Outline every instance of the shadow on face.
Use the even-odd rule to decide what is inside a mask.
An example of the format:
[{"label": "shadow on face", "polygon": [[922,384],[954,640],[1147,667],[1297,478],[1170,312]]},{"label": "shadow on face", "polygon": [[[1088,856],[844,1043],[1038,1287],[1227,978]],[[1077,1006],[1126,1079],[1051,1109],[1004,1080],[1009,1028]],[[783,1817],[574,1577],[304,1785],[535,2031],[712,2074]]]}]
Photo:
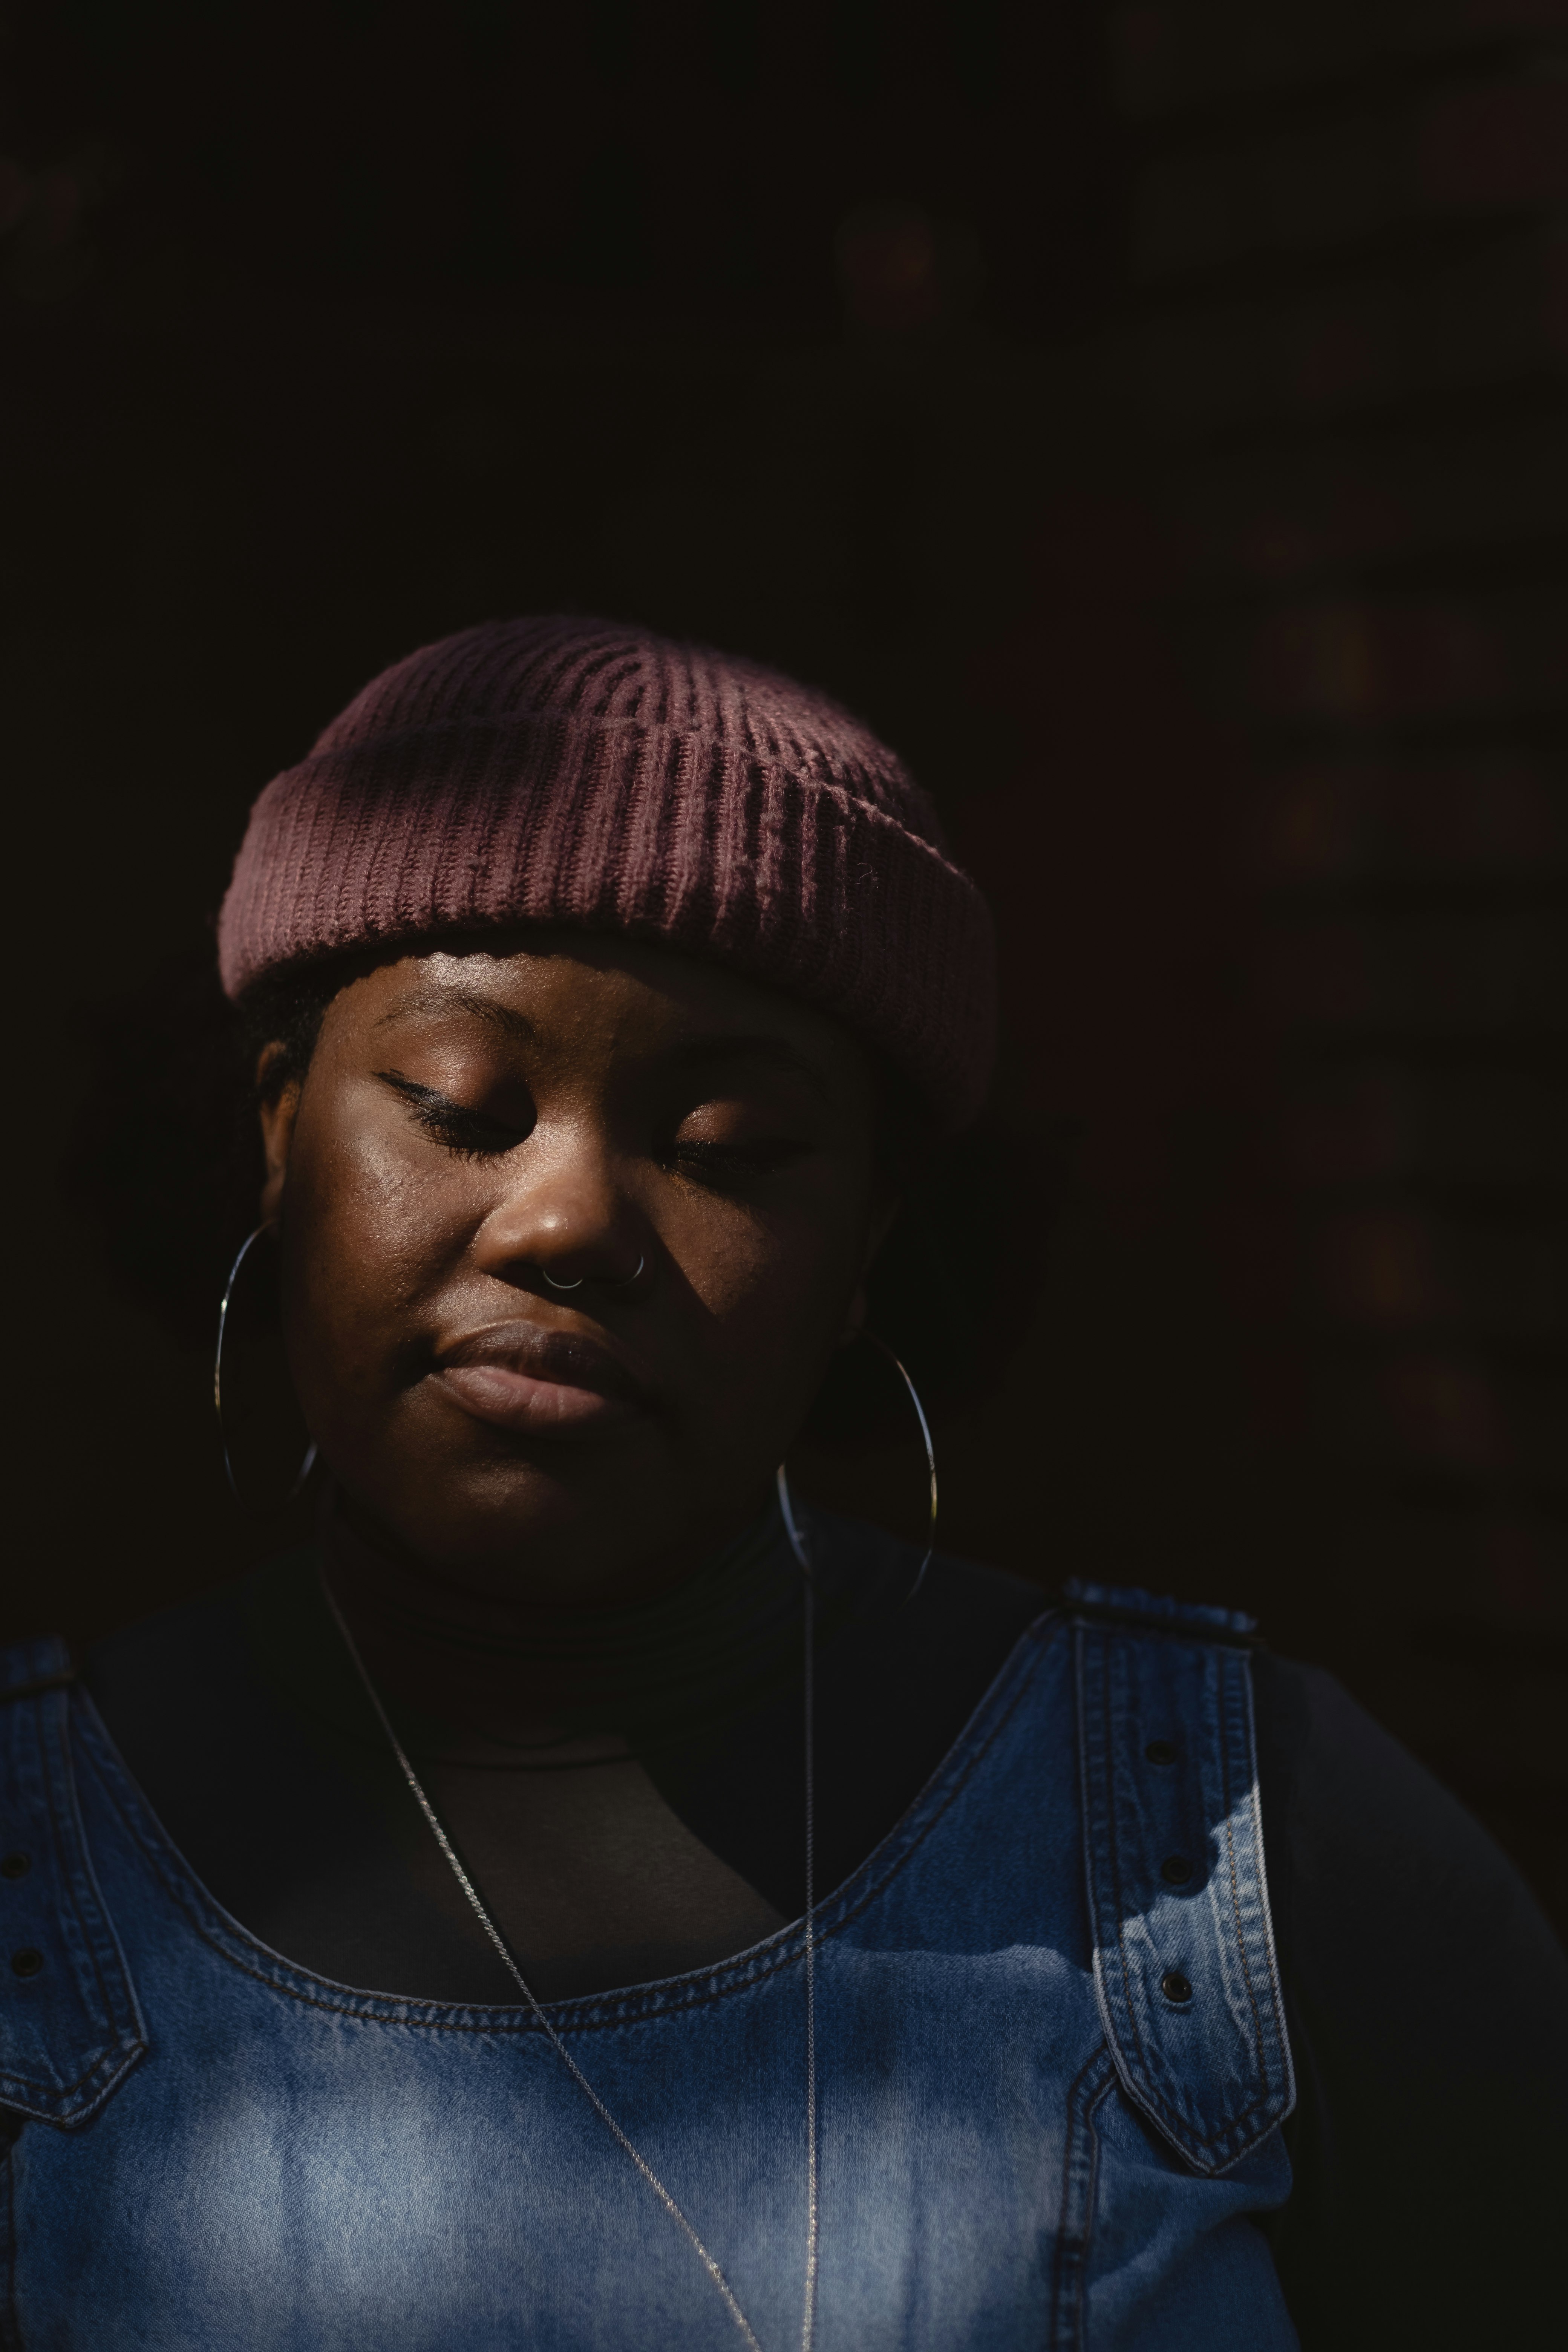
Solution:
[{"label": "shadow on face", "polygon": [[389,1537],[479,1593],[585,1600],[649,1592],[682,1575],[762,1507],[773,1471],[806,1414],[834,1350],[858,1327],[866,1271],[894,1206],[874,1167],[874,1074],[848,1034],[808,1007],[715,966],[622,940],[542,934],[389,961],[345,986],[329,1004],[308,1070],[262,1111],[268,1169],[262,1212],[279,1227],[289,1361],[308,1423],[352,1507]]}]

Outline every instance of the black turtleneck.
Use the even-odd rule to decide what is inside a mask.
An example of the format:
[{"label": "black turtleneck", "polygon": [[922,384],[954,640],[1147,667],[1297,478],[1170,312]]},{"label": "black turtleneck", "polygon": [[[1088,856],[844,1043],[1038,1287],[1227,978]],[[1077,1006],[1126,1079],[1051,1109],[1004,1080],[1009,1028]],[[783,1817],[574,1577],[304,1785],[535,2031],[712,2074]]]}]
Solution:
[{"label": "black turtleneck", "polygon": [[[419,1817],[321,1595],[321,1572],[353,1535],[329,1520],[321,1548],[276,1560],[243,1582],[110,1638],[87,1660],[86,1681],[123,1756],[174,1843],[220,1903],[270,1948],[331,1979],[416,1997],[484,2002],[516,1994]],[[736,1879],[710,1934],[733,1915],[737,1949],[801,1912],[804,1897],[803,1598],[801,1576],[774,1513],[674,1597],[644,1607],[552,1623],[550,1673],[565,1733],[619,1732],[614,1749],[635,1763],[557,1764],[547,1747],[448,1762],[454,1727],[405,1706],[393,1710],[399,1732],[441,1811],[462,1810],[469,1863],[498,1917],[521,1802],[530,1829],[567,1845],[575,1834],[605,1836],[605,1809],[622,1803],[625,1837],[647,1843],[652,1870],[696,1869],[691,1839]],[[1024,1580],[938,1558],[906,1603],[920,1555],[872,1528],[816,1517],[816,1880],[819,1897],[851,1873],[913,1801],[1046,1597]],[[525,1895],[513,1940],[542,1996],[556,1997],[642,1976],[700,1963],[674,1942],[531,1951]]]}]

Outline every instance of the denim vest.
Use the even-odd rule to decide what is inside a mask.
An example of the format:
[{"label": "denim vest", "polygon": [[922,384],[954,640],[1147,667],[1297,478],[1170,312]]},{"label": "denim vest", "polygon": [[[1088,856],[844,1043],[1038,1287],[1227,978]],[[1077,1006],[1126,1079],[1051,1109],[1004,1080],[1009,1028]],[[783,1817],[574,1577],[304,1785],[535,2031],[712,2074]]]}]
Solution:
[{"label": "denim vest", "polygon": [[[1298,2344],[1258,2221],[1288,2196],[1291,2172],[1279,2128],[1295,2096],[1264,1876],[1246,1620],[1132,1593],[1076,1588],[1022,1639],[943,1764],[895,1830],[816,1911],[820,2160],[819,2352],[1271,2351]],[[732,2352],[742,2336],[700,2263],[521,2006],[470,2007],[385,1996],[319,1979],[259,1943],[212,1900],[153,1820],[56,1642],[36,1641],[0,1655],[0,2101],[17,2114],[0,2237],[12,2263],[0,2342],[54,2352]],[[716,1968],[549,2009],[574,2059],[712,2251],[766,2352],[799,2344],[806,2235],[803,1922]]]}]

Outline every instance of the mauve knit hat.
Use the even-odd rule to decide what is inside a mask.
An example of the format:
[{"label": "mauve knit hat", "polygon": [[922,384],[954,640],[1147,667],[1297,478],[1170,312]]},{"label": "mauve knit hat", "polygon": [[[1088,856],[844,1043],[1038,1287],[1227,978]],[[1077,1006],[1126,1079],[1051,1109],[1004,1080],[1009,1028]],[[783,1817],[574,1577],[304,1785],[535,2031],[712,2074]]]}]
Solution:
[{"label": "mauve knit hat", "polygon": [[963,1126],[982,1103],[992,1066],[994,987],[992,923],[977,887],[947,857],[933,809],[895,756],[835,702],[760,666],[621,625],[555,616],[483,625],[417,651],[375,677],[323,732],[304,761],[274,779],[256,801],[218,922],[220,976],[231,999],[280,970],[370,944],[532,921],[616,932],[725,962],[831,1013],[915,1083],[942,1128]]}]

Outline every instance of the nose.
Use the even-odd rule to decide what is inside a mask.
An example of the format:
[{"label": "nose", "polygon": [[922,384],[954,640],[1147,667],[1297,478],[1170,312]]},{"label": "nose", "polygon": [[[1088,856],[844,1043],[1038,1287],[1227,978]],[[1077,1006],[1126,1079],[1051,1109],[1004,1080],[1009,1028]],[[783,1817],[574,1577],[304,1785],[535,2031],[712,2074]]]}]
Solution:
[{"label": "nose", "polygon": [[528,1149],[515,1157],[506,1192],[485,1218],[475,1238],[474,1255],[482,1270],[512,1284],[537,1276],[552,1294],[576,1292],[586,1285],[628,1287],[647,1270],[648,1236],[634,1203],[628,1198],[605,1139],[575,1127],[552,1133],[535,1129]]}]

